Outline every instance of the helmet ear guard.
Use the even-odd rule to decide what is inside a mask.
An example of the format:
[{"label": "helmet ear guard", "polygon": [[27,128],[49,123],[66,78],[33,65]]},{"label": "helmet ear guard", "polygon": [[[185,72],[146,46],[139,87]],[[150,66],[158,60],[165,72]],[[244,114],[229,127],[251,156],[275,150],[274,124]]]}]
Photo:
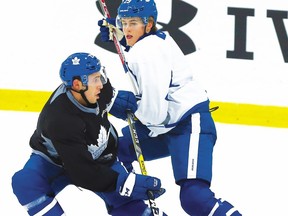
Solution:
[{"label": "helmet ear guard", "polygon": [[85,85],[87,85],[88,81],[88,76],[93,73],[97,72],[101,70],[101,64],[99,60],[94,56],[88,53],[84,53],[82,52],[80,53],[75,53],[71,55],[65,60],[63,62],[61,65],[60,70],[60,77],[62,81],[67,87],[71,87],[72,86],[73,78],[75,77],[79,77],[81,78],[81,82]]}]

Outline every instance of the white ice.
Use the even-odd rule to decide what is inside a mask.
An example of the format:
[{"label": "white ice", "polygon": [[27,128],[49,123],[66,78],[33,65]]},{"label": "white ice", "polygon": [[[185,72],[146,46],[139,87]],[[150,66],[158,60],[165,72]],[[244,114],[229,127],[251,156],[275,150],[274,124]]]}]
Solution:
[{"label": "white ice", "polygon": [[[214,159],[212,189],[215,193],[217,197],[226,199],[235,205],[244,216],[272,216],[285,215],[287,203],[286,195],[288,194],[287,182],[288,182],[287,172],[288,156],[287,158],[288,129],[275,128],[252,126],[245,126],[228,124],[216,123],[218,131],[218,140],[214,152]],[[29,139],[35,128],[37,119],[39,113],[20,112],[0,111],[0,117],[2,124],[1,135],[2,157],[0,157],[0,215],[12,215],[23,216],[28,215],[18,202],[12,191],[11,184],[11,177],[15,171],[20,170],[30,155]],[[164,195],[156,200],[157,205],[163,209],[170,216],[187,216],[180,207],[179,198],[179,187],[174,184],[169,157],[151,162],[146,162],[146,167],[149,174],[161,178],[163,185],[167,191]],[[68,186],[57,197],[66,212],[66,216],[92,215],[103,216],[107,215],[103,201],[91,192],[86,190],[81,191],[74,186]],[[118,128],[122,126],[124,122],[111,118],[111,120]],[[135,167],[139,165],[136,162]]]}]

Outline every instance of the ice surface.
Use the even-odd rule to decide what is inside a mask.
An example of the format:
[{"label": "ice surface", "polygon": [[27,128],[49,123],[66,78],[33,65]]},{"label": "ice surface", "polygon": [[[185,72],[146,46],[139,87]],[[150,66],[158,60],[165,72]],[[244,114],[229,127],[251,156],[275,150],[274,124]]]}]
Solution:
[{"label": "ice surface", "polygon": [[[214,160],[212,188],[217,197],[226,199],[235,205],[241,212],[245,216],[259,216],[282,215],[286,212],[287,199],[283,199],[288,193],[288,185],[287,169],[288,159],[287,155],[288,133],[288,129],[236,125],[228,124],[216,123],[218,134],[218,140],[214,150]],[[22,167],[30,155],[30,149],[28,143],[37,121],[38,113],[0,111],[0,117],[2,125],[1,130],[1,135],[2,157],[0,157],[0,215],[14,215],[21,216],[27,215],[25,211],[18,202],[12,191],[11,184],[11,177],[13,173]],[[182,210],[178,199],[179,195],[179,187],[174,184],[173,175],[171,169],[170,158],[166,158],[150,162],[146,162],[147,173],[161,178],[163,185],[167,191],[164,195],[156,200],[157,205],[162,208],[171,216],[183,216],[187,215]],[[86,190],[81,191],[74,186],[67,186],[58,196],[59,201],[62,205],[66,212],[67,216],[92,215],[96,215],[103,216],[107,215],[103,201],[91,192]],[[111,120],[118,129],[125,123],[111,117]],[[136,170],[139,164],[135,163]]]}]

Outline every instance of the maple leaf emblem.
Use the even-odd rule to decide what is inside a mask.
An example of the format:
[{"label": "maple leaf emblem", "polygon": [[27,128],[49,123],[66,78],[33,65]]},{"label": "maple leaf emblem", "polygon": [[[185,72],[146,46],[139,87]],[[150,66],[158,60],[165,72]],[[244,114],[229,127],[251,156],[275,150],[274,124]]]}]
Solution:
[{"label": "maple leaf emblem", "polygon": [[108,134],[106,129],[101,124],[100,129],[97,141],[99,146],[103,145],[103,143],[107,142],[108,138]]},{"label": "maple leaf emblem", "polygon": [[88,145],[88,151],[91,153],[94,160],[98,158],[103,152],[106,148],[108,143],[109,132],[108,134],[107,131],[101,124],[100,128],[99,135],[98,134],[97,144],[92,144]]},{"label": "maple leaf emblem", "polygon": [[73,65],[79,65],[80,63],[80,59],[78,57],[74,57],[72,60]]}]

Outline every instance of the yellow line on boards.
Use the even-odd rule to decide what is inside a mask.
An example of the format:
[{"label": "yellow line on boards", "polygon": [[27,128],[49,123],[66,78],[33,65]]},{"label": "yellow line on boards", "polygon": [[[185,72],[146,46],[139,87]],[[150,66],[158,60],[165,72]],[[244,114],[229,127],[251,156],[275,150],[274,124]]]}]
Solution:
[{"label": "yellow line on boards", "polygon": [[22,90],[21,90],[0,89],[0,110],[19,111],[40,112],[40,111],[48,99],[52,92],[44,91]]},{"label": "yellow line on boards", "polygon": [[[249,104],[211,101],[211,107],[218,106],[220,107],[216,111],[212,112],[213,117],[216,122],[235,124],[252,125],[274,127],[284,128],[288,128],[288,107],[274,106],[269,106]],[[0,110],[15,111],[40,112],[42,108],[48,99],[52,92],[46,91],[20,90],[0,89]]]},{"label": "yellow line on boards", "polygon": [[288,107],[274,106],[259,105],[251,104],[236,103],[220,102],[211,102],[211,107],[215,106],[219,106],[219,109],[213,112],[212,113],[214,120],[217,122],[236,124],[251,125],[274,127],[284,128],[288,128]]}]

